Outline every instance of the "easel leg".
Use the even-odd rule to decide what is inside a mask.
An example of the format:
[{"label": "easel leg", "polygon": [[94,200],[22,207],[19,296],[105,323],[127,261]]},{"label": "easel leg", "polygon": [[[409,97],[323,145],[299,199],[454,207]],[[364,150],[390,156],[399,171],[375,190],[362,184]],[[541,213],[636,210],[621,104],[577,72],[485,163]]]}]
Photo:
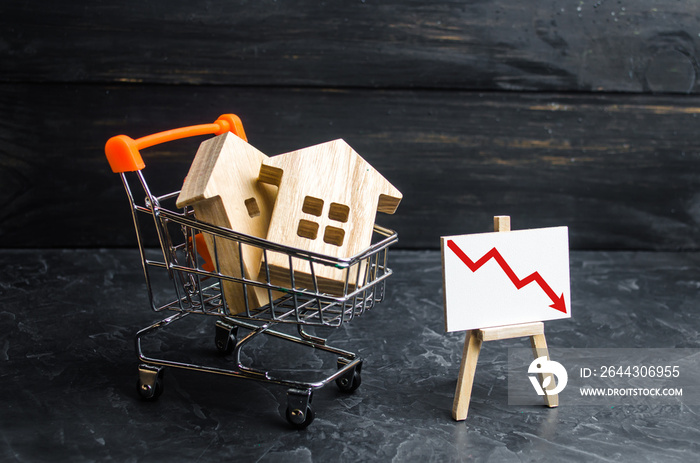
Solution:
[{"label": "easel leg", "polygon": [[476,368],[482,342],[477,336],[478,330],[469,330],[466,336],[465,342],[456,389],[452,412],[453,419],[459,421],[465,420],[467,416]]},{"label": "easel leg", "polygon": [[[530,339],[534,357],[538,358],[545,355],[549,361],[548,347],[547,349],[546,339],[544,334],[538,334],[536,335],[530,336]],[[545,405],[551,408],[558,406],[558,395],[551,395],[545,394],[544,397]],[[545,378],[552,375],[545,375],[539,374],[538,377],[541,385]],[[553,381],[547,389],[551,389],[555,387]]]}]

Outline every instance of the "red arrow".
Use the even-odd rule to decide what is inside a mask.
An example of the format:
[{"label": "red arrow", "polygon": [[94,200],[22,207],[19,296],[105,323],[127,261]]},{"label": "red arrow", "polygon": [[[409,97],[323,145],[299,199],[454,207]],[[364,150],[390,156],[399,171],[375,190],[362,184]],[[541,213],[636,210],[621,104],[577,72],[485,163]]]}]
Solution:
[{"label": "red arrow", "polygon": [[558,296],[540,275],[537,271],[523,279],[519,279],[495,247],[493,248],[478,260],[474,263],[452,240],[448,240],[447,245],[473,273],[492,258],[496,261],[518,290],[532,282],[536,282],[553,302],[549,307],[567,314],[564,295]]}]

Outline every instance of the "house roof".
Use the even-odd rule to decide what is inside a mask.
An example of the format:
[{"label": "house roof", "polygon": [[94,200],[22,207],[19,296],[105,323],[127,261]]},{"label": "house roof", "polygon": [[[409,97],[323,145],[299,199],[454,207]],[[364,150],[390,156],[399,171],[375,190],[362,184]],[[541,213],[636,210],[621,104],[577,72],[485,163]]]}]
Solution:
[{"label": "house roof", "polygon": [[230,199],[232,203],[237,203],[256,194],[261,190],[257,184],[257,178],[260,166],[267,156],[234,134],[228,132],[203,142],[194,159],[177,200],[176,205],[180,208],[207,199],[223,196],[225,200]]},{"label": "house roof", "polygon": [[307,194],[314,192],[321,198],[340,201],[345,204],[353,202],[351,198],[358,196],[362,197],[376,195],[378,199],[376,210],[383,213],[394,214],[402,198],[402,194],[394,186],[342,139],[332,141],[283,154],[266,159],[260,169],[259,181],[280,187],[285,176],[290,189],[297,190],[302,187]]}]

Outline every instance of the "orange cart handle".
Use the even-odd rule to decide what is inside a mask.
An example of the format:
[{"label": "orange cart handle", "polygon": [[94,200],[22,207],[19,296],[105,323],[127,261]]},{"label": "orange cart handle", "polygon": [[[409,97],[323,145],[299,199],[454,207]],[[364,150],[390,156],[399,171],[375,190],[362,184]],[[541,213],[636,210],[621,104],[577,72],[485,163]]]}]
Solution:
[{"label": "orange cart handle", "polygon": [[111,168],[113,172],[118,173],[138,171],[146,167],[139,150],[170,141],[196,136],[210,134],[220,135],[229,131],[233,133],[245,141],[247,140],[240,118],[234,114],[223,114],[214,123],[197,125],[174,129],[146,136],[135,140],[125,135],[118,135],[109,139],[105,146],[105,153]]}]

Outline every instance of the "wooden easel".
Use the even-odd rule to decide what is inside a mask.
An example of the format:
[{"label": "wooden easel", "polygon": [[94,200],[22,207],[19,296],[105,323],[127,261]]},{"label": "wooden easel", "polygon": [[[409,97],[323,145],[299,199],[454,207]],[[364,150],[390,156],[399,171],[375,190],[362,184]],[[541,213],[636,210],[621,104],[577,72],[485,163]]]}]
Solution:
[{"label": "wooden easel", "polygon": [[[535,359],[545,355],[549,360],[549,355],[545,338],[543,322],[527,323],[486,328],[469,330],[466,335],[463,353],[452,411],[453,419],[458,421],[465,420],[467,416],[476,367],[482,343],[486,341],[499,340],[521,337],[529,337]],[[494,232],[503,232],[510,231],[510,216],[494,216]],[[550,395],[544,394],[545,405],[549,407],[558,407],[558,395]],[[538,375],[542,385],[544,377],[550,375]],[[554,387],[553,381],[550,388]]]}]

